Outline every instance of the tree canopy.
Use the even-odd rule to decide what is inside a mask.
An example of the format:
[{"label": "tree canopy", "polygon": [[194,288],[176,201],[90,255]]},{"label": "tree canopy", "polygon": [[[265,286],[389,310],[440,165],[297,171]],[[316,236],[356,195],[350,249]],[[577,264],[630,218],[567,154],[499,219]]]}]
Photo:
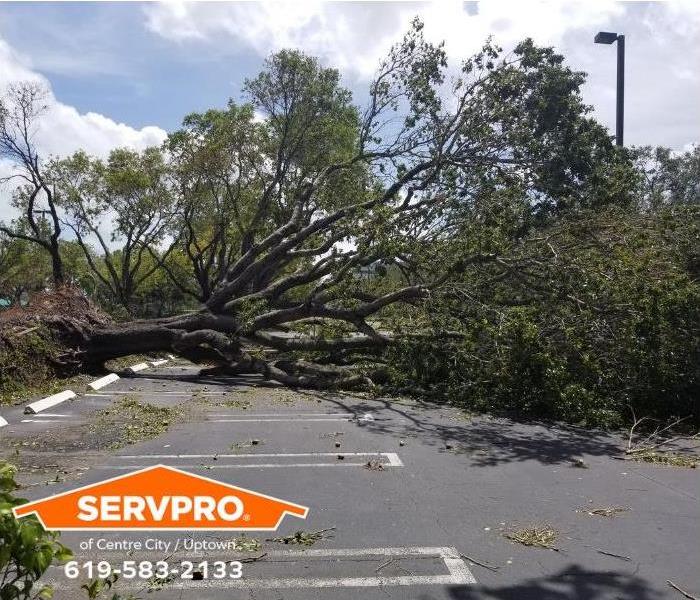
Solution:
[{"label": "tree canopy", "polygon": [[[574,326],[576,312],[601,328],[603,339],[580,332],[579,344],[594,346],[645,322],[638,311],[621,310],[624,300],[608,281],[622,278],[630,294],[638,283],[681,270],[673,287],[641,286],[645,294],[691,294],[668,314],[669,324],[680,317],[675,312],[697,292],[697,251],[693,256],[692,230],[666,241],[661,223],[696,217],[698,190],[698,149],[677,157],[666,149],[616,149],[608,132],[592,116],[580,93],[586,75],[571,69],[559,53],[526,40],[507,53],[490,41],[461,65],[450,65],[444,47],[426,42],[418,19],[380,64],[364,101],[356,102],[336,71],[294,49],[272,54],[259,75],[245,82],[242,101],[187,116],[161,147],[138,152],[116,148],[105,161],[80,152],[63,159],[41,161],[28,133],[38,113],[39,92],[30,87],[13,90],[0,109],[0,151],[17,165],[20,182],[15,201],[23,216],[4,226],[3,258],[31,243],[51,257],[53,282],[65,282],[65,244],[80,249],[81,283],[89,278],[125,321],[109,327],[64,327],[65,364],[78,368],[99,368],[105,360],[128,353],[165,350],[233,372],[255,372],[286,384],[317,387],[363,385],[409,377],[433,385],[404,361],[418,347],[430,363],[438,339],[462,340],[450,351],[469,358],[466,369],[486,360],[495,372],[506,367],[490,354],[504,327],[534,328],[550,342]],[[489,390],[478,376],[442,380]],[[566,306],[559,328],[545,323],[555,307]],[[696,320],[682,343],[697,352]],[[561,384],[555,394],[559,400],[579,391]],[[569,385],[595,379],[593,368]],[[40,222],[35,216],[39,200],[47,206]],[[636,246],[645,250],[639,264],[633,258]],[[617,387],[593,390],[600,399]],[[562,369],[584,369],[572,359]],[[670,262],[657,249],[676,253]],[[444,358],[443,369],[460,361]],[[557,343],[548,348],[553,355],[563,347]],[[526,380],[516,368],[508,376]],[[508,395],[523,394],[506,385]]]}]

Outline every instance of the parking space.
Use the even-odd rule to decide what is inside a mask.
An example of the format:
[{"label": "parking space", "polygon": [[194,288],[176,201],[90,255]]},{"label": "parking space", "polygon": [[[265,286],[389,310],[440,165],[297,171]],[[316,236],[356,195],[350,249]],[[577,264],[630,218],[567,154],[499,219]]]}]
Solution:
[{"label": "parking space", "polygon": [[[294,392],[276,387],[256,387],[258,381],[226,378],[197,381],[182,367],[138,374],[73,402],[66,417],[45,417],[62,423],[75,412],[87,419],[91,409],[114,406],[124,397],[167,407],[195,404],[198,408],[161,435],[94,458],[79,480],[81,484],[96,482],[121,472],[161,463],[310,507],[307,519],[287,518],[274,535],[248,535],[256,540],[255,549],[155,550],[141,554],[150,560],[183,558],[245,560],[243,581],[198,581],[174,579],[162,585],[156,597],[294,599],[396,598],[427,599],[574,598],[642,600],[676,597],[665,580],[681,581],[689,591],[700,589],[700,579],[687,557],[694,555],[700,534],[696,471],[662,468],[614,459],[621,440],[604,433],[483,418],[470,419],[453,409],[357,396]],[[516,545],[503,536],[511,527],[545,522],[558,532],[554,551]],[[238,537],[221,531],[184,535],[195,541],[230,542]],[[587,508],[615,505],[629,510],[611,519],[588,514]],[[65,579],[54,571],[51,576],[59,585],[56,598],[73,598]],[[79,558],[123,559],[124,552],[79,553]],[[62,540],[75,549],[87,535],[68,532]],[[143,592],[145,587],[120,580],[127,590]],[[183,535],[170,533],[156,536],[174,543]],[[28,489],[29,499],[47,494],[45,489]],[[126,534],[113,532],[101,537],[118,541]],[[75,482],[56,486],[52,492],[75,487]]]}]

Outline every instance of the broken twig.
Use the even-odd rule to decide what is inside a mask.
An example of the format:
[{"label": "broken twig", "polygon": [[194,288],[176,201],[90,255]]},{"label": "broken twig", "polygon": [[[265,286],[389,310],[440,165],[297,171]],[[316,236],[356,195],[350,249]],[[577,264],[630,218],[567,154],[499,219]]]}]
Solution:
[{"label": "broken twig", "polygon": [[671,581],[667,579],[667,584],[687,598],[691,600],[700,600],[697,597],[692,595],[681,588]]},{"label": "broken twig", "polygon": [[630,561],[632,560],[630,557],[609,552],[600,549],[596,549],[597,552],[604,555],[613,557],[621,559],[626,561]]},{"label": "broken twig", "polygon": [[462,553],[460,553],[460,556],[465,559],[472,563],[487,569],[494,572],[498,571],[500,567],[487,564],[488,563],[481,562],[477,560],[472,557]]}]

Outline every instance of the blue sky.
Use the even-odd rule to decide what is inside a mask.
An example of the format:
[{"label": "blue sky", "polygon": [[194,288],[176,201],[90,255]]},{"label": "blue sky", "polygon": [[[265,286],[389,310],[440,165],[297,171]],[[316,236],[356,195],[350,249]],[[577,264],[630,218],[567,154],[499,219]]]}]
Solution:
[{"label": "blue sky", "polygon": [[614,129],[615,47],[593,45],[593,34],[602,29],[625,32],[628,52],[626,141],[631,144],[663,144],[679,150],[700,139],[700,83],[697,66],[700,62],[700,3],[693,0],[663,3],[573,2],[417,2],[325,3],[310,1],[247,3],[0,3],[0,91],[14,81],[36,77],[52,91],[51,127],[43,128],[38,139],[44,154],[65,154],[81,147],[97,154],[106,154],[112,146],[125,145],[140,147],[158,142],[190,112],[224,105],[229,97],[239,100],[242,81],[259,70],[266,55],[283,47],[298,47],[341,69],[345,85],[351,88],[360,104],[375,65],[406,28],[415,14],[425,19],[427,36],[434,41],[444,40],[453,65],[478,48],[489,33],[507,49],[528,35],[540,44],[552,44],[564,53],[572,66],[590,73],[583,98],[594,107],[599,120]]},{"label": "blue sky", "polygon": [[245,48],[236,49],[232,43],[228,53],[213,53],[204,48],[193,49],[190,44],[173,43],[147,29],[142,3],[5,3],[0,6],[0,36],[16,50],[28,57],[33,68],[47,77],[57,98],[83,112],[96,111],[137,128],[155,124],[169,130],[178,126],[183,116],[189,112],[224,104],[229,95],[238,97],[242,81],[260,69],[260,57]]}]

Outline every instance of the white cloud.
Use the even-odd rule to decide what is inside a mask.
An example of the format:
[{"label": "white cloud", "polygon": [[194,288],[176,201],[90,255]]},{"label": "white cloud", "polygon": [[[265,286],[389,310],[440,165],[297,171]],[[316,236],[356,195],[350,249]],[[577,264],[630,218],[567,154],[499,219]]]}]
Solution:
[{"label": "white cloud", "polygon": [[[138,129],[117,122],[103,115],[92,112],[82,114],[73,107],[60,102],[53,94],[48,80],[31,68],[31,63],[12,48],[4,40],[0,39],[0,97],[11,84],[26,81],[41,83],[48,91],[48,109],[39,121],[35,140],[40,156],[46,158],[50,156],[65,156],[81,149],[98,156],[106,156],[114,147],[128,147],[139,149],[159,144],[165,139],[166,131],[156,126],[148,126]],[[9,206],[9,200],[13,187],[11,183],[6,183],[0,187],[0,219],[6,219],[12,216],[12,210]],[[0,160],[0,175],[11,173],[11,166],[5,161]]]},{"label": "white cloud", "polygon": [[448,0],[434,3],[341,3],[306,1],[298,2],[236,3],[162,3],[149,5],[145,8],[148,27],[162,37],[178,42],[215,40],[223,36],[250,47],[261,55],[286,47],[297,47],[324,58],[342,70],[364,78],[371,75],[388,49],[408,27],[412,18],[417,15],[424,21],[426,37],[435,42],[445,41],[447,51],[452,58],[464,58],[479,48],[490,34],[494,34],[498,42],[507,46],[529,35],[540,43],[557,43],[568,29],[589,26],[621,13],[623,9],[617,2],[483,2],[470,12],[461,1]]},{"label": "white cloud", "polygon": [[80,149],[99,156],[105,156],[113,147],[126,146],[136,149],[142,149],[148,146],[161,143],[165,139],[166,131],[156,126],[148,126],[138,129],[117,122],[103,115],[92,112],[82,114],[73,107],[60,102],[53,94],[48,80],[32,69],[29,61],[17,53],[4,41],[0,38],[0,95],[4,93],[10,84],[25,81],[41,82],[48,91],[48,112],[41,118],[37,135],[37,145],[41,154],[63,156]]},{"label": "white cloud", "polygon": [[252,51],[261,57],[285,47],[297,47],[340,69],[353,84],[369,80],[390,45],[398,40],[416,14],[424,20],[426,37],[435,43],[443,40],[452,65],[476,51],[490,34],[506,50],[525,37],[532,37],[536,43],[557,46],[573,68],[590,74],[583,90],[583,99],[594,107],[597,118],[614,132],[615,108],[615,48],[593,45],[593,33],[602,30],[625,32],[627,40],[625,143],[661,145],[679,148],[700,138],[700,112],[696,109],[700,88],[697,66],[700,56],[700,3],[696,0],[672,0],[668,2],[563,1],[553,2],[491,0],[471,3],[448,0],[432,2],[275,2],[169,3],[150,4],[144,7],[147,27],[158,35],[175,43],[196,45],[194,52],[228,53]]}]

